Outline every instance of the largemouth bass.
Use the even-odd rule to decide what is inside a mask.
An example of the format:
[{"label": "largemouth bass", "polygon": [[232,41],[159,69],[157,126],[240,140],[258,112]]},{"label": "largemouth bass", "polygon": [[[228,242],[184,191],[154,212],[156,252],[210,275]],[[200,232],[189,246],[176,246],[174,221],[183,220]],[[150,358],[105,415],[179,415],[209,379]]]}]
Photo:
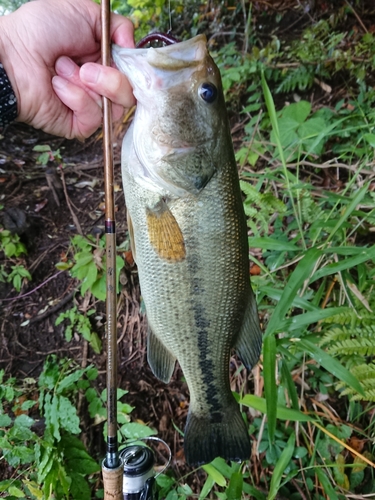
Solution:
[{"label": "largemouth bass", "polygon": [[219,456],[227,460],[244,460],[250,457],[250,442],[246,426],[230,389],[229,368],[231,348],[235,349],[245,366],[250,370],[257,362],[261,347],[261,333],[254,294],[250,286],[247,229],[219,70],[207,52],[205,36],[200,35],[190,40],[161,48],[129,49],[114,46],[113,55],[117,67],[128,77],[137,100],[135,118],[124,138],[122,149],[122,174],[132,248],[138,268],[141,289],[148,322],[147,357],[153,373],[164,382],[169,382],[178,359],[189,388],[190,402],[184,440],[185,457],[189,464],[204,464]]}]

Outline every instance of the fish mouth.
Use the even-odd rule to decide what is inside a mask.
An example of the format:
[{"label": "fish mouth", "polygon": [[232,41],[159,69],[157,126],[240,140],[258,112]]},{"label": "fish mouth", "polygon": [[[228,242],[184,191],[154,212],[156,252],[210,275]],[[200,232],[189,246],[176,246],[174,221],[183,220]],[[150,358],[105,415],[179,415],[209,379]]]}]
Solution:
[{"label": "fish mouth", "polygon": [[192,39],[174,44],[158,48],[151,47],[146,49],[139,48],[133,49],[123,48],[116,45],[112,45],[112,56],[117,68],[125,74],[129,80],[133,88],[135,97],[137,98],[137,90],[143,92],[146,90],[160,90],[175,86],[187,81],[191,73],[203,67],[208,57],[207,42],[205,35],[198,35]]}]

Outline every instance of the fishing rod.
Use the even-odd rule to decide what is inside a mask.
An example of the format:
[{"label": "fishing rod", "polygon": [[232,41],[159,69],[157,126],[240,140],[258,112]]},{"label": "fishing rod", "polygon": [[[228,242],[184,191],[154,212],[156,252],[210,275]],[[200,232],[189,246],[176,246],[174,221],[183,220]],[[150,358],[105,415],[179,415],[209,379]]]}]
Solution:
[{"label": "fishing rod", "polygon": [[[111,101],[103,95],[103,152],[104,174],[106,257],[106,304],[107,326],[107,358],[106,375],[107,397],[107,431],[106,456],[102,463],[102,470],[104,489],[104,500],[151,500],[153,496],[153,486],[155,478],[154,463],[154,455],[150,448],[138,444],[126,446],[119,454],[117,435],[117,327],[116,272],[116,243],[114,197],[114,180],[112,126],[112,116]],[[102,37],[101,42],[102,64],[109,67],[111,62],[110,37],[110,0],[101,0],[101,19]],[[140,42],[146,44],[157,39],[167,44],[178,42],[168,33],[167,35],[158,33],[147,37]],[[169,451],[169,459],[163,470],[168,466],[171,460],[171,451],[167,444],[158,438],[152,438],[166,446]]]},{"label": "fishing rod", "polygon": [[[103,149],[104,171],[105,213],[106,259],[106,305],[107,327],[107,365],[106,375],[107,397],[107,444],[106,457],[102,463],[102,469],[104,488],[104,500],[123,500],[123,476],[124,468],[118,452],[117,431],[117,326],[116,315],[117,311],[116,290],[116,243],[114,197],[114,180],[111,101],[103,95]],[[101,0],[101,21],[102,35],[101,42],[102,64],[110,67],[110,0]]]}]

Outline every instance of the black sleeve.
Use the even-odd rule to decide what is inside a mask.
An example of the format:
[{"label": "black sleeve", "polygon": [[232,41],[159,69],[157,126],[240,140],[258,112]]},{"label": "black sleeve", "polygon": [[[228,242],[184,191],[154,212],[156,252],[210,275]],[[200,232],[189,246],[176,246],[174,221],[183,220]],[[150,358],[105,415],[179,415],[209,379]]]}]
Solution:
[{"label": "black sleeve", "polygon": [[16,119],[18,113],[17,108],[17,100],[14,92],[7,75],[2,64],[0,62],[0,128],[2,128],[10,123]]}]

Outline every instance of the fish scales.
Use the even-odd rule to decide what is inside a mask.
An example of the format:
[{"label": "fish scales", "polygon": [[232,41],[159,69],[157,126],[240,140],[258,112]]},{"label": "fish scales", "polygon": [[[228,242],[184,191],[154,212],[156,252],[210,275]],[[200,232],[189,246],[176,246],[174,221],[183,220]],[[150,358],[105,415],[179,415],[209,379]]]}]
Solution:
[{"label": "fish scales", "polygon": [[[235,348],[245,365],[250,369],[257,362],[261,347],[261,334],[254,295],[250,286],[247,231],[229,127],[218,69],[207,52],[205,38],[201,35],[189,41],[158,49],[114,49],[115,63],[129,78],[138,102],[135,118],[124,139],[122,151],[122,174],[133,252],[138,268],[141,290],[149,326],[147,352],[149,363],[155,375],[168,383],[177,359],[189,386],[190,403],[184,441],[186,461],[191,464],[208,463],[217,456],[232,460],[249,459],[250,444],[247,430],[230,388],[229,369],[231,349]],[[208,102],[200,95],[208,89]]]}]

